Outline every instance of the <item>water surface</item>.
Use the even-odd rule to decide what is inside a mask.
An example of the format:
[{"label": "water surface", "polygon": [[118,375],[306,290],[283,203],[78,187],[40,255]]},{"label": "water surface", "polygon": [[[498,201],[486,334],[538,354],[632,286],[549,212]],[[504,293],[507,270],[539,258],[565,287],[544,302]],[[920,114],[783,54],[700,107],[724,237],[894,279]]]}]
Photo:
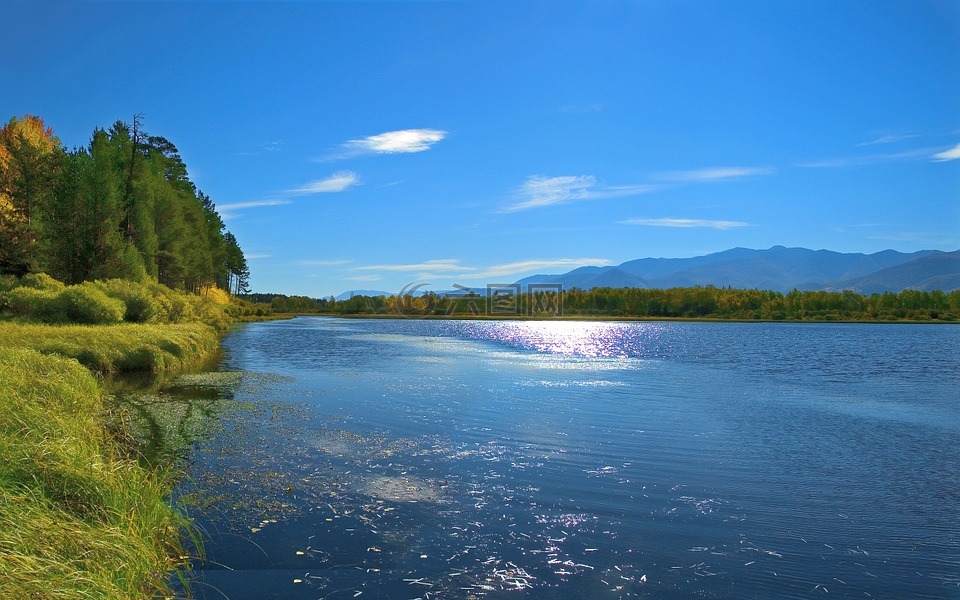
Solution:
[{"label": "water surface", "polygon": [[195,502],[194,515],[206,534],[206,561],[195,561],[192,588],[200,598],[811,598],[960,598],[960,402],[960,327],[907,325],[428,321],[300,318],[245,326],[226,337],[222,375],[214,383],[230,397],[232,409],[219,411],[220,429],[202,438],[190,459],[191,480],[178,492]]}]

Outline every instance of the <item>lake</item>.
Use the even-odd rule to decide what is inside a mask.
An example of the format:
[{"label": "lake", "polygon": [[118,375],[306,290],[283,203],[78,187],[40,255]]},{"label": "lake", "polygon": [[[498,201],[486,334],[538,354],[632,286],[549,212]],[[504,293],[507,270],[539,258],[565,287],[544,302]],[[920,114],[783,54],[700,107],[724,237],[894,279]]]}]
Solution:
[{"label": "lake", "polygon": [[[179,427],[192,445],[186,461],[189,477],[178,490],[204,534],[205,559],[195,560],[190,585],[198,598],[666,598],[960,598],[960,327],[945,325],[370,320],[305,317],[245,325],[226,336],[220,373],[186,377],[159,397],[188,403]],[[199,413],[216,426],[189,426]]]}]

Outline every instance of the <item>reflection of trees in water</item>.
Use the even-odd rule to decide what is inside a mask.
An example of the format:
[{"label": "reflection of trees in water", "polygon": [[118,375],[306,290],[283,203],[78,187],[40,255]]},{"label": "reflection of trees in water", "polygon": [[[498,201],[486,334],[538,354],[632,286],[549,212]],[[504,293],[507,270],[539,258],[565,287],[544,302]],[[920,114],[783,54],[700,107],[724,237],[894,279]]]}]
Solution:
[{"label": "reflection of trees in water", "polygon": [[216,423],[222,401],[218,392],[214,391],[212,397],[183,397],[166,394],[148,395],[127,394],[118,398],[118,403],[125,412],[131,432],[137,442],[140,458],[149,464],[186,459],[194,444],[199,441]]},{"label": "reflection of trees in water", "polygon": [[153,377],[126,378],[122,381],[114,381],[111,386],[120,415],[134,440],[139,459],[150,465],[187,459],[195,444],[217,427],[223,407],[234,398],[233,382],[239,381],[239,374],[210,373],[183,376],[171,381]]}]

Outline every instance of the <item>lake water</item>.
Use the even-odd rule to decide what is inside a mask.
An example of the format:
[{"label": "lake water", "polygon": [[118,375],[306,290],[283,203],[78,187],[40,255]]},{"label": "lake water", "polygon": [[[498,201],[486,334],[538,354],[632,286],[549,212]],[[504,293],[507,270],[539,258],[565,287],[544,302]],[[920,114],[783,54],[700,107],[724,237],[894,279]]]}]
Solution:
[{"label": "lake water", "polygon": [[199,598],[671,598],[960,598],[960,326],[885,325],[365,320],[301,318],[245,325],[225,338],[221,376],[188,380],[175,391],[209,400],[206,388],[218,389],[217,427],[204,433],[189,458],[190,478],[177,493],[195,503],[191,511],[204,531],[206,559],[195,561],[191,587]]}]

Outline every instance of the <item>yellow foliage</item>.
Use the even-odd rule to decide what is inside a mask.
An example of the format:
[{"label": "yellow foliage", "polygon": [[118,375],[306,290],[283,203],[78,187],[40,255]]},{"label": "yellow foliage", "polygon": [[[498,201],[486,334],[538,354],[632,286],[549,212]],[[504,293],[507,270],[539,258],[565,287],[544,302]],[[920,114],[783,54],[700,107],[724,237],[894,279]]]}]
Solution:
[{"label": "yellow foliage", "polygon": [[6,166],[11,157],[11,150],[20,147],[25,144],[39,150],[44,154],[52,152],[59,146],[59,140],[54,136],[52,128],[47,127],[41,118],[26,114],[22,119],[12,118],[0,131],[0,146],[6,147],[0,153],[0,167]]},{"label": "yellow foliage", "polygon": [[225,305],[230,304],[230,294],[227,292],[213,285],[208,285],[200,289],[200,296],[207,298],[218,304]]}]

